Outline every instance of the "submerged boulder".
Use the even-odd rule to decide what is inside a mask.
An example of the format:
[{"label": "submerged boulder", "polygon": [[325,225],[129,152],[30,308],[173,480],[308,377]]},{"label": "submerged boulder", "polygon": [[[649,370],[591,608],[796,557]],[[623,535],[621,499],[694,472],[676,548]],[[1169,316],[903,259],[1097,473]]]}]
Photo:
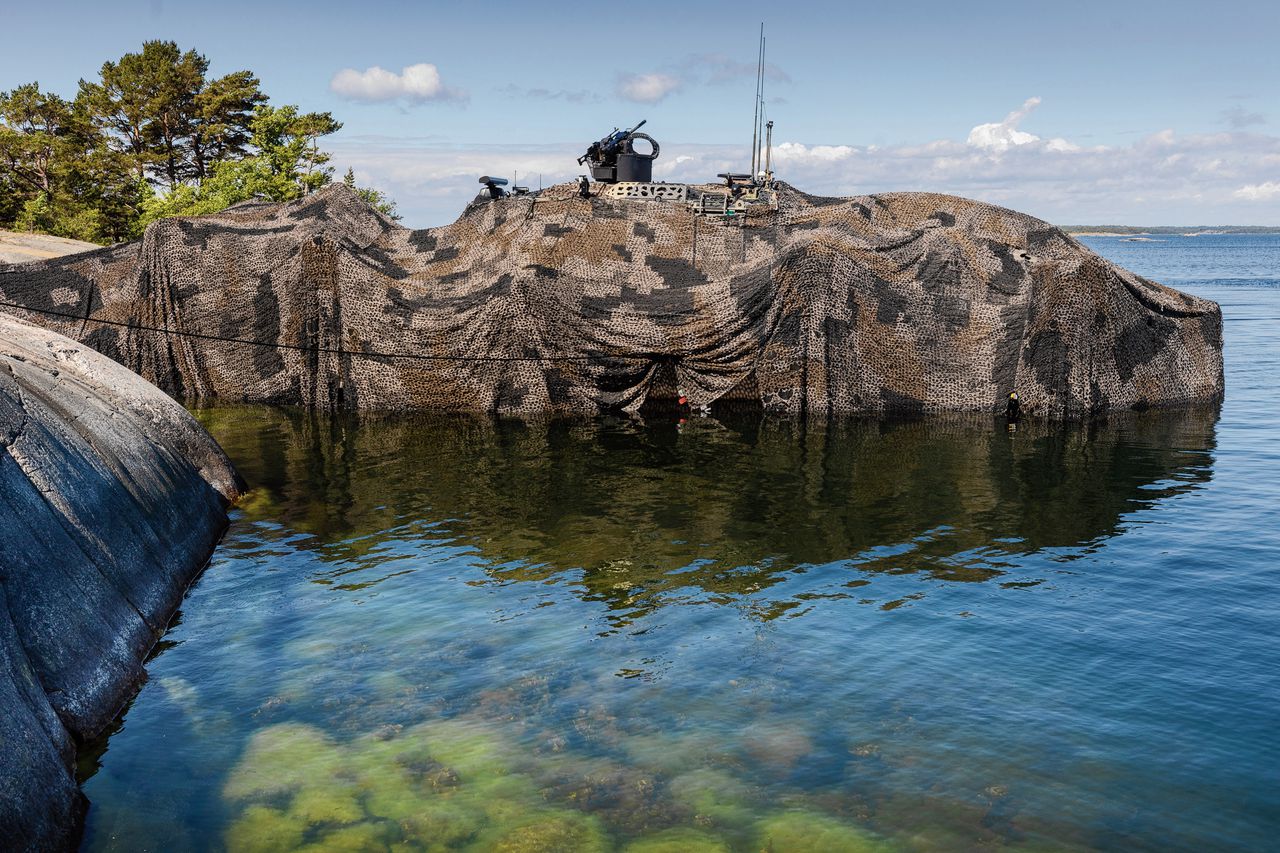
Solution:
[{"label": "submerged boulder", "polygon": [[167,625],[189,584],[203,567],[227,523],[226,508],[242,486],[220,448],[179,405],[134,374],[91,349],[45,329],[0,314],[0,843],[5,850],[57,849],[74,845],[83,806],[73,773],[74,744],[101,733],[143,680],[143,660]]},{"label": "submerged boulder", "polygon": [[576,185],[560,185],[536,194],[473,203],[453,225],[412,232],[384,218],[340,184],[294,203],[239,205],[215,216],[155,222],[141,241],[80,255],[0,269],[0,300],[27,309],[26,318],[85,342],[180,398],[242,400],[345,408],[477,410],[510,413],[635,410],[654,397],[686,396],[693,406],[729,403],[788,413],[1000,411],[1009,392],[1018,391],[1024,412],[1067,419],[1126,409],[1217,400],[1222,394],[1221,314],[1217,305],[1167,288],[1112,265],[1061,231],[1029,216],[962,198],[921,192],[819,199],[778,183],[772,204],[753,205],[737,216],[699,214],[682,201],[579,196]]}]

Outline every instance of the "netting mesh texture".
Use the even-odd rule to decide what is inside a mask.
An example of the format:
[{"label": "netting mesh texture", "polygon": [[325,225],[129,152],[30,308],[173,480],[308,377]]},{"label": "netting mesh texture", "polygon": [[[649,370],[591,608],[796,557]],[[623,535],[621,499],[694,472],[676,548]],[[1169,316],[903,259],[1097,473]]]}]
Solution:
[{"label": "netting mesh texture", "polygon": [[678,388],[692,405],[729,404],[785,413],[1002,411],[1009,391],[1018,391],[1024,412],[1068,419],[1116,410],[1216,400],[1222,395],[1221,312],[1216,304],[1169,289],[1118,268],[1046,223],[1002,208],[927,192],[819,199],[779,183],[776,208],[764,205],[734,219],[696,215],[682,202],[579,197],[576,184],[469,206],[453,225],[410,231],[382,217],[341,184],[288,204],[242,204],[215,216],[160,221],[139,242],[0,270],[2,309],[89,344],[180,399],[265,402],[341,408],[466,410],[518,414],[638,410],[649,397]]}]

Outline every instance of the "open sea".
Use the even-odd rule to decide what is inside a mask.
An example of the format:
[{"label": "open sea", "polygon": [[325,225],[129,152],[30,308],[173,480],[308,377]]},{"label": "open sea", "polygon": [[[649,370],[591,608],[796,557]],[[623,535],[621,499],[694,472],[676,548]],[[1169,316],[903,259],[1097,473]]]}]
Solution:
[{"label": "open sea", "polygon": [[1259,851],[1280,848],[1280,235],[1209,235],[1144,242],[1084,237],[1092,249],[1142,275],[1221,303],[1225,314],[1226,398],[1220,409],[1135,413],[1084,426],[1025,423],[1011,433],[993,419],[852,420],[805,426],[779,419],[520,422],[431,417],[338,417],[250,406],[197,411],[253,488],[149,665],[149,681],[109,735],[82,750],[81,775],[90,804],[85,851],[691,851]]}]

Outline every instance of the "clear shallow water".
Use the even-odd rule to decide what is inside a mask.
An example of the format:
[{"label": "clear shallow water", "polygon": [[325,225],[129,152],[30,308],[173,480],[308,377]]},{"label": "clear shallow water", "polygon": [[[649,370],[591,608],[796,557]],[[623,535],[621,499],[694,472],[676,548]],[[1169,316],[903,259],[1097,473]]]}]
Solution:
[{"label": "clear shallow water", "polygon": [[199,412],[254,488],[149,668],[150,679],[114,734],[84,754],[88,850],[330,849],[612,850],[1267,849],[1280,831],[1278,676],[1280,423],[1274,406],[1280,357],[1280,318],[1280,237],[1196,237],[1149,244],[1088,237],[1088,245],[1138,272],[1220,301],[1226,313],[1227,398],[1220,412],[1146,413],[1087,427],[1026,426],[1010,434],[989,421],[843,422],[807,428],[781,421],[519,423],[423,418],[349,420],[251,407]]}]

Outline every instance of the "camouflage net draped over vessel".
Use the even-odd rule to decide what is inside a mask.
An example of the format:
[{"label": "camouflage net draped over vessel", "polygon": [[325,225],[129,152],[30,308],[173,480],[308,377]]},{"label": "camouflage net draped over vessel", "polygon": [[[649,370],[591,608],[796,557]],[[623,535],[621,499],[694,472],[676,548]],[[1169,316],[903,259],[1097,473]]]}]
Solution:
[{"label": "camouflage net draped over vessel", "polygon": [[2,299],[32,310],[6,309],[93,346],[180,399],[251,401],[343,408],[473,410],[513,413],[636,410],[649,398],[682,390],[694,406],[724,402],[782,412],[912,413],[949,410],[1002,411],[1009,391],[1018,391],[1025,412],[1068,419],[1116,410],[1217,400],[1222,394],[1221,312],[1216,304],[1164,287],[1114,266],[1042,220],[952,196],[916,192],[819,199],[778,183],[776,206],[759,205],[739,217],[695,215],[684,202],[579,197],[573,184],[469,206],[455,224],[409,231],[382,217],[341,184],[289,204],[246,203],[212,216],[155,222],[141,241],[60,259],[0,269]]}]

